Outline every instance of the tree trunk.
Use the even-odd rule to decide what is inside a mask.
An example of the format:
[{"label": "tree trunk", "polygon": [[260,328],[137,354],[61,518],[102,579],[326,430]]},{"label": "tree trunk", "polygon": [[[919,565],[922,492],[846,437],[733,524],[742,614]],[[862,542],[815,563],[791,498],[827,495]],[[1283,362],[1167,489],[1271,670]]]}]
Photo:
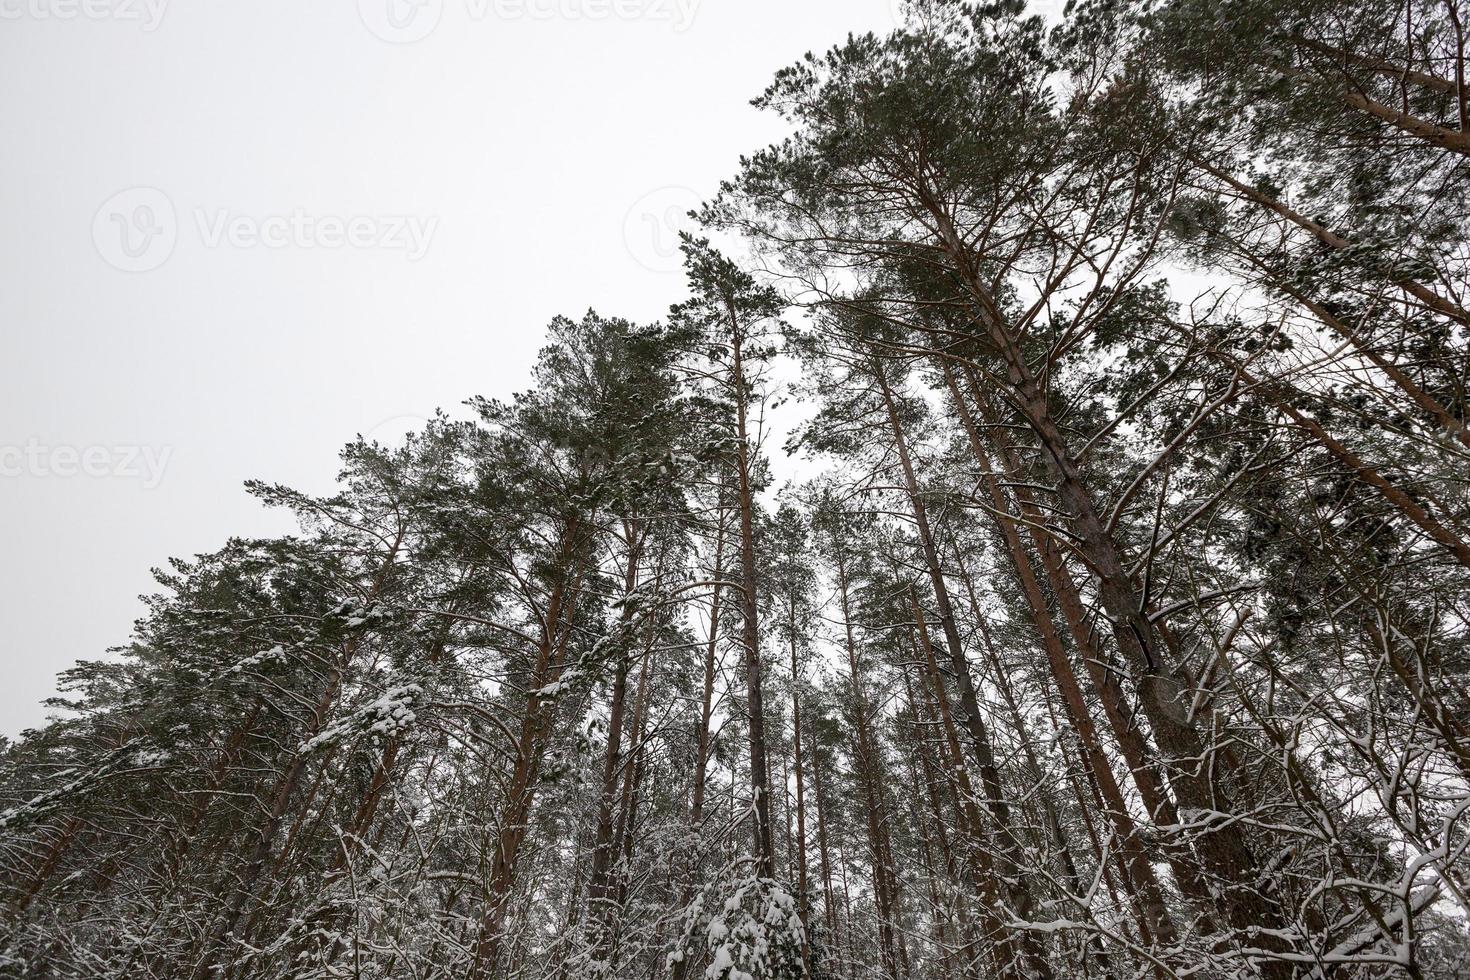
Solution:
[{"label": "tree trunk", "polygon": [[803,963],[809,959],[809,946],[806,936],[809,925],[810,911],[803,761],[801,713],[801,680],[796,629],[795,604],[794,598],[790,605],[789,627],[791,640],[790,649],[792,678],[793,726],[793,757],[795,786],[796,850],[799,895],[798,908],[803,927]]},{"label": "tree trunk", "polygon": [[[553,587],[543,620],[544,626],[530,678],[530,688],[517,739],[516,756],[499,825],[499,832],[487,885],[487,905],[477,931],[469,980],[484,980],[494,968],[503,944],[502,925],[515,877],[521,844],[524,840],[539,778],[546,738],[554,721],[555,698],[546,698],[540,691],[560,678],[564,649],[571,636],[570,623],[585,569],[565,570]],[[581,523],[573,517],[565,530],[561,546],[563,570],[570,565]]]},{"label": "tree trunk", "polygon": [[1168,911],[1163,890],[1159,884],[1097,734],[1089,708],[1054,625],[1044,593],[1000,487],[988,454],[979,442],[978,433],[947,363],[943,365],[945,378],[982,474],[994,514],[1053,677],[1062,695],[1067,718],[1078,732],[1108,808],[1107,813],[1117,835],[1119,854],[1138,893],[1137,913],[1150,934],[1165,946],[1177,942],[1177,932]]},{"label": "tree trunk", "polygon": [[[725,525],[724,490],[723,484],[720,489],[714,553],[713,581],[708,635],[705,650],[700,718],[696,735],[696,752],[690,810],[691,850],[687,870],[691,877],[681,893],[680,909],[687,908],[695,894],[694,876],[698,869],[699,850],[698,842],[702,832],[711,742],[710,726],[713,713],[713,695],[716,670],[724,567]],[[683,980],[688,975],[692,950],[681,948],[671,970],[672,980]]]},{"label": "tree trunk", "polygon": [[902,965],[900,959],[895,924],[898,913],[889,845],[881,781],[877,769],[876,750],[868,724],[869,711],[858,666],[856,646],[852,635],[846,564],[839,547],[837,564],[840,605],[845,632],[854,721],[853,751],[859,784],[864,794],[864,806],[872,863],[874,897],[877,905],[880,946],[886,970],[893,980],[900,980]]},{"label": "tree trunk", "polygon": [[624,580],[624,602],[620,625],[621,632],[611,694],[607,742],[604,760],[587,899],[590,924],[591,951],[594,958],[605,956],[610,943],[609,926],[613,891],[610,870],[612,862],[614,818],[618,779],[624,763],[622,747],[630,653],[626,640],[636,607],[632,599],[638,585],[638,575],[644,534],[637,521],[624,521],[624,528],[627,544]]},{"label": "tree trunk", "polygon": [[749,747],[756,867],[758,876],[769,878],[774,874],[775,865],[770,808],[770,790],[764,722],[756,566],[754,539],[754,501],[751,481],[752,455],[747,413],[748,390],[744,373],[744,336],[739,317],[731,303],[729,308],[733,355],[732,378],[737,416],[737,488],[740,517],[742,606],[743,620],[742,638],[745,649],[745,667],[749,716]]},{"label": "tree trunk", "polygon": [[[1118,547],[1106,530],[1052,414],[1045,394],[976,273],[967,267],[965,253],[946,216],[940,226],[950,254],[971,290],[990,341],[1004,363],[1008,389],[1020,413],[1037,437],[1042,465],[1056,487],[1077,544],[1097,578],[1099,596],[1109,615],[1118,645],[1137,680],[1139,700],[1159,742],[1178,801],[1188,812],[1180,815],[1196,827],[1190,838],[1204,866],[1218,881],[1222,904],[1230,925],[1254,937],[1260,929],[1282,932],[1288,926],[1279,908],[1258,889],[1259,864],[1240,826],[1230,819],[1232,806],[1213,778],[1212,750],[1203,743],[1188,713],[1189,682],[1168,663],[1157,632],[1125,568]],[[1280,960],[1264,959],[1259,963],[1267,977],[1286,978],[1292,969]],[[1267,948],[1284,945],[1268,933],[1258,943]]]},{"label": "tree trunk", "polygon": [[[1034,901],[1019,870],[1018,856],[1021,843],[1012,824],[1009,804],[1005,795],[990,738],[978,706],[978,699],[960,638],[936,546],[893,395],[880,360],[874,356],[870,368],[882,396],[927,569],[960,696],[961,721],[966,725],[986,795],[984,801],[998,828],[1000,865],[997,869],[1005,885],[1006,896],[1019,920],[1029,921],[1034,913]],[[1034,934],[1026,933],[1021,937],[1032,976],[1049,977],[1053,974]]]}]

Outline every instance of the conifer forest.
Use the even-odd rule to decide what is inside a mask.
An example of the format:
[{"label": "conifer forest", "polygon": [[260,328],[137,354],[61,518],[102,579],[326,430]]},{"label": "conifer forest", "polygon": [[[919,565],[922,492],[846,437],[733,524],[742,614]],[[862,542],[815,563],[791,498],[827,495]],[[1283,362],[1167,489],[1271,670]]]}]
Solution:
[{"label": "conifer forest", "polygon": [[684,277],[659,323],[577,310],[550,323],[532,375],[514,397],[477,397],[391,445],[360,437],[342,450],[338,485],[325,496],[262,481],[247,490],[297,522],[289,537],[240,539],[165,567],[127,645],[67,670],[48,725],[0,742],[0,976],[65,980],[400,980],[1021,980],[1338,980],[1470,977],[1470,12],[1460,0],[1078,0],[1049,20],[1012,1],[925,0],[888,34],[850,34],[774,73],[754,102],[786,135],[735,160],[682,239]]}]

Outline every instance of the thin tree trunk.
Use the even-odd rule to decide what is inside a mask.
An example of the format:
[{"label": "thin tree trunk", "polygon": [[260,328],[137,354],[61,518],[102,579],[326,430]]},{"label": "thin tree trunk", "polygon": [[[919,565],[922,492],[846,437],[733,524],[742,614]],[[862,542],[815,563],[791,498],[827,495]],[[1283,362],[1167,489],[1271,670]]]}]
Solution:
[{"label": "thin tree trunk", "polygon": [[604,759],[587,899],[589,909],[591,948],[594,958],[605,956],[610,942],[609,927],[613,889],[610,870],[612,862],[614,823],[614,808],[617,798],[618,777],[624,764],[622,745],[630,654],[625,640],[637,606],[632,600],[637,587],[644,533],[636,521],[624,521],[624,530],[627,543],[626,564],[624,575],[624,600],[620,628],[624,634],[620,641],[611,695],[607,744]]},{"label": "thin tree trunk", "polygon": [[615,880],[613,911],[620,915],[614,923],[618,927],[610,937],[607,952],[607,963],[610,968],[615,965],[617,950],[616,944],[621,924],[621,911],[626,905],[632,871],[632,859],[637,841],[638,817],[644,768],[643,763],[648,707],[652,691],[650,675],[653,652],[652,624],[641,666],[635,710],[629,734],[632,741],[631,757],[625,766],[619,816],[615,842],[620,865]]},{"label": "thin tree trunk", "polygon": [[[724,488],[720,486],[714,555],[713,581],[708,635],[705,650],[700,717],[696,734],[696,755],[691,796],[689,825],[694,838],[687,870],[691,878],[681,892],[680,909],[687,908],[695,895],[695,878],[699,857],[698,839],[702,833],[711,743],[711,721],[713,713],[713,694],[716,670],[724,568],[725,525]],[[691,965],[692,949],[678,949],[679,958],[674,961],[671,971],[672,980],[685,980]]]},{"label": "thin tree trunk", "polygon": [[744,335],[739,316],[731,303],[728,310],[732,331],[732,380],[736,410],[738,497],[740,520],[742,605],[743,621],[742,638],[745,649],[745,667],[749,716],[749,747],[756,867],[758,876],[769,878],[773,875],[775,866],[770,807],[770,790],[764,721],[756,565],[754,541],[754,504],[751,478],[752,454],[747,412],[748,389],[744,375]]},{"label": "thin tree trunk", "polygon": [[853,751],[859,784],[864,794],[865,814],[872,861],[873,887],[877,906],[880,944],[886,970],[893,980],[899,980],[901,967],[895,926],[897,911],[891,877],[893,869],[890,861],[881,782],[876,769],[876,750],[868,724],[869,711],[858,666],[856,645],[852,634],[846,562],[839,545],[837,563],[840,606],[845,632],[854,721]]},{"label": "thin tree trunk", "polygon": [[811,762],[819,853],[822,867],[822,881],[824,901],[824,921],[829,935],[834,942],[837,937],[836,905],[832,881],[832,865],[830,853],[825,806],[825,793],[820,751],[813,754]]},{"label": "thin tree trunk", "polygon": [[940,725],[944,734],[944,743],[950,763],[951,786],[960,826],[974,843],[973,867],[968,875],[980,902],[985,934],[1001,947],[993,956],[999,973],[1005,976],[1026,976],[1023,968],[1018,969],[1012,936],[997,916],[1005,910],[990,852],[991,843],[987,835],[954,720],[948,696],[927,627],[927,620],[917,603],[915,590],[910,590],[910,598],[915,617],[915,627]]},{"label": "thin tree trunk", "polygon": [[[1226,172],[1191,154],[1187,160],[1201,170],[1224,183],[1242,196],[1280,216],[1311,234],[1324,245],[1335,250],[1349,248],[1353,243],[1334,232],[1257,189],[1238,180]],[[1424,285],[1413,280],[1396,278],[1389,281],[1433,310],[1462,322],[1470,321],[1470,316],[1461,306],[1439,295]]]},{"label": "thin tree trunk", "polygon": [[[217,917],[215,925],[206,938],[202,954],[192,974],[194,980],[204,980],[214,971],[221,948],[230,934],[240,932],[246,923],[256,896],[257,886],[269,860],[274,841],[307,767],[308,755],[297,750],[285,773],[276,786],[266,819],[257,833],[244,869],[222,914]],[[308,740],[321,732],[341,685],[343,667],[339,665],[330,675],[313,707],[305,732]]]},{"label": "thin tree trunk", "polygon": [[1470,450],[1470,429],[1445,406],[1414,382],[1408,375],[1341,319],[1286,280],[1276,274],[1255,256],[1245,253],[1249,261],[1271,277],[1271,285],[1291,297],[1350,344],[1354,351],[1368,361],[1386,377],[1417,407],[1441,429]]},{"label": "thin tree trunk", "polygon": [[[1020,872],[1019,851],[1021,843],[1016,834],[988,732],[978,706],[978,699],[964,654],[937,549],[911,459],[907,439],[898,414],[896,402],[880,359],[873,357],[870,368],[882,396],[927,569],[960,696],[962,722],[966,725],[986,795],[985,803],[997,825],[1001,865],[998,870],[1005,885],[1006,896],[1020,921],[1030,921],[1034,913],[1034,901]],[[1024,933],[1022,941],[1032,976],[1049,978],[1053,974],[1034,934]]]},{"label": "thin tree trunk", "polygon": [[[919,767],[923,779],[922,792],[916,790],[927,804],[936,846],[943,858],[945,869],[949,877],[956,882],[963,882],[965,878],[956,859],[944,818],[939,787],[940,781],[929,754],[930,748],[929,740],[924,733],[926,727],[937,724],[926,700],[922,712],[909,675],[904,673],[905,690],[910,710],[915,720],[915,744]],[[978,977],[978,967],[968,965],[973,958],[971,951],[975,944],[973,926],[964,903],[956,901],[952,903],[957,921],[953,926],[957,942],[955,952],[961,957],[960,970],[966,977]],[[917,654],[919,645],[916,635],[910,634],[910,644]]]},{"label": "thin tree trunk", "polygon": [[1286,416],[1361,480],[1375,490],[1430,538],[1450,552],[1460,564],[1470,568],[1470,544],[1446,527],[1425,508],[1326,430],[1320,423],[1290,403],[1290,399],[1271,385],[1263,385],[1240,364],[1233,366],[1248,384],[1257,389],[1277,411]]},{"label": "thin tree trunk", "polygon": [[[1120,861],[1127,865],[1129,877],[1139,892],[1137,913],[1149,933],[1164,945],[1174,945],[1178,934],[1166,905],[1163,889],[1157,880],[1102,746],[1077,678],[1056,631],[1046,599],[999,484],[990,459],[978,440],[978,433],[947,362],[943,369],[954,403],[970,439],[995,516],[1055,682],[1062,694],[1067,718],[1077,730],[1108,807],[1106,811],[1117,835]],[[979,618],[980,610],[977,604],[974,611]]]},{"label": "thin tree trunk", "polygon": [[796,847],[799,898],[798,908],[803,927],[802,958],[804,963],[809,961],[809,944],[807,938],[810,915],[807,844],[804,786],[801,707],[801,691],[802,685],[798,653],[795,599],[791,602],[789,619],[793,714],[793,754],[795,787]]}]

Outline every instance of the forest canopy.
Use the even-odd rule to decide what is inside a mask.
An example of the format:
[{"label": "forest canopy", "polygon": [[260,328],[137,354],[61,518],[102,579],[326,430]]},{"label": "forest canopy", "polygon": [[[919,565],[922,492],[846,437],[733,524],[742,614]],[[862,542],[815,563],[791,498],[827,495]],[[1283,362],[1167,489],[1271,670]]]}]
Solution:
[{"label": "forest canopy", "polygon": [[1460,0],[1075,0],[1051,23],[1012,0],[986,3],[912,2],[892,33],[855,35],[778,71],[755,105],[783,121],[785,138],[739,159],[682,242],[687,283],[662,322],[641,324],[594,312],[553,320],[526,391],[435,418],[400,443],[350,442],[329,496],[256,481],[249,492],[296,517],[298,531],[171,562],[127,646],[66,671],[51,723],[0,744],[0,975],[21,978],[305,978],[970,980],[974,978],[1450,978],[1470,975],[1470,102]]}]

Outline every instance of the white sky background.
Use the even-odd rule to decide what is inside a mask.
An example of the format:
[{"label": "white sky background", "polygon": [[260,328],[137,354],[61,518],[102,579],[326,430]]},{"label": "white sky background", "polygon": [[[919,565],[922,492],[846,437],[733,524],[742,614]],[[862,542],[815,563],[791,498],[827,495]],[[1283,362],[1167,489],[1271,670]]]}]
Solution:
[{"label": "white sky background", "polygon": [[504,397],[524,385],[548,319],[589,309],[639,320],[659,319],[683,295],[673,234],[680,215],[735,171],[738,156],[783,135],[779,121],[748,106],[778,68],[853,31],[889,29],[896,18],[891,0],[416,0],[98,0],[0,0],[0,366],[0,623],[0,735],[41,723],[57,670],[126,641],[154,565],[218,547],[228,536],[286,532],[285,516],[261,510],[240,486],[252,476],[319,493],[331,489],[340,446],[358,432],[393,437],[473,394]]}]

